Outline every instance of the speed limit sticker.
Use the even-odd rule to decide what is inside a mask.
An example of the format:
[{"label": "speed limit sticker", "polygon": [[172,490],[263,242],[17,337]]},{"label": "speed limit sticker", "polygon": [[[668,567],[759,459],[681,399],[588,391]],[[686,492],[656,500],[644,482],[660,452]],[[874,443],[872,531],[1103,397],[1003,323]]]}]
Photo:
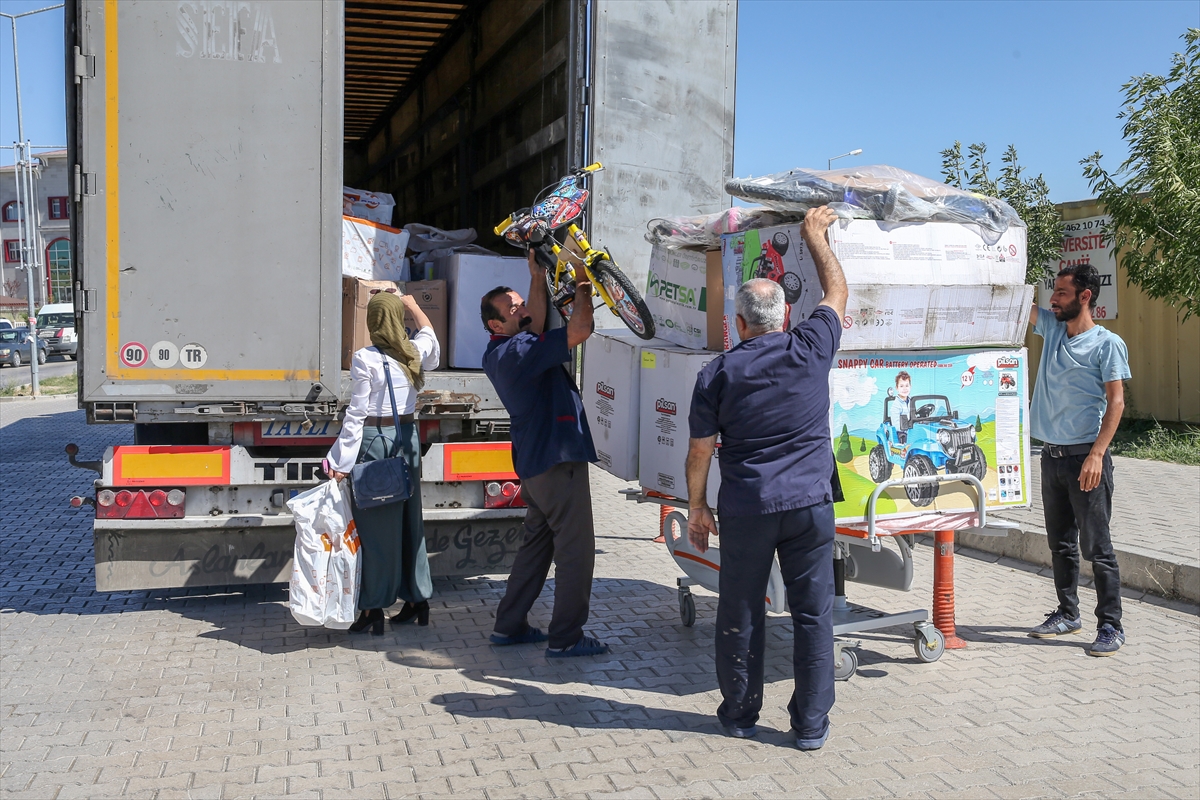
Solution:
[{"label": "speed limit sticker", "polygon": [[150,357],[152,362],[155,367],[164,369],[174,366],[178,358],[178,349],[174,343],[167,341],[159,341],[151,348]]},{"label": "speed limit sticker", "polygon": [[203,367],[207,361],[207,350],[202,346],[195,343],[190,343],[183,346],[180,350],[180,361],[183,366],[190,369],[197,369]]},{"label": "speed limit sticker", "polygon": [[130,342],[123,345],[120,349],[119,355],[121,363],[126,367],[131,368],[138,368],[145,365],[149,357],[149,353],[146,347],[139,342]]}]

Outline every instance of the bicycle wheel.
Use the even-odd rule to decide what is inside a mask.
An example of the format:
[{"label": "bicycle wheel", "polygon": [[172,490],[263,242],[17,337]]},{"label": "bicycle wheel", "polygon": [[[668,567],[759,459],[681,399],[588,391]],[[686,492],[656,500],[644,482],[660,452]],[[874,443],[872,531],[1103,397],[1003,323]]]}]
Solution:
[{"label": "bicycle wheel", "polygon": [[615,312],[636,336],[645,340],[653,339],[655,332],[654,322],[643,299],[630,280],[610,260],[602,259],[595,262],[591,267],[591,272],[613,301]]}]

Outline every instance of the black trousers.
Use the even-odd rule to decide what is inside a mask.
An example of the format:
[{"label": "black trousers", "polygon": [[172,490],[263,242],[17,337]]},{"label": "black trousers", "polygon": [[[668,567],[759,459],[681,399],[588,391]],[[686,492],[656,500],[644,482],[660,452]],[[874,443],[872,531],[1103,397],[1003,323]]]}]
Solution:
[{"label": "black trousers", "polygon": [[528,507],[525,519],[525,539],[516,556],[507,584],[506,593],[497,610],[494,632],[509,636],[522,634],[528,628],[527,615],[543,588],[551,563],[557,567],[553,613],[548,632],[550,648],[571,647],[580,640],[588,618],[595,557],[595,541],[587,462],[564,462],[534,477],[522,481],[522,493]]},{"label": "black trousers", "polygon": [[828,714],[835,700],[832,619],[834,586],[832,549],[835,533],[833,505],[825,504],[752,517],[720,516],[719,598],[716,625],[716,656],[717,676],[723,699],[717,713],[722,724],[745,728],[757,723],[763,702],[765,627],[765,599],[773,558],[777,553],[793,624],[793,650],[794,692],[788,707],[794,732],[803,739],[819,739],[828,729]]},{"label": "black trousers", "polygon": [[1114,486],[1113,463],[1109,451],[1104,454],[1101,482],[1091,492],[1082,492],[1078,479],[1086,455],[1053,458],[1043,449],[1040,465],[1042,497],[1045,521],[1060,612],[1073,619],[1079,618],[1078,583],[1081,556],[1092,563],[1097,600],[1096,614],[1099,626],[1107,623],[1117,630],[1122,630],[1119,568],[1110,537],[1110,524]]}]

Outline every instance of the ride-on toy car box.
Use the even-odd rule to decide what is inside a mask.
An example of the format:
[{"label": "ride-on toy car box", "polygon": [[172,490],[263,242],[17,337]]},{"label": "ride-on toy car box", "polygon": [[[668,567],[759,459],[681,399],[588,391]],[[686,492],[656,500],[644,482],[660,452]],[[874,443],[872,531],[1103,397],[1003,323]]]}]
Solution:
[{"label": "ride-on toy car box", "polygon": [[[644,488],[681,499],[687,499],[685,464],[690,439],[688,417],[697,374],[718,354],[710,352],[671,347],[652,348],[643,346],[641,357],[639,460],[639,483]],[[716,507],[720,480],[717,459],[713,458],[707,484],[707,499],[711,507]]]},{"label": "ride-on toy car box", "polygon": [[[877,485],[887,480],[941,474],[970,474],[982,481],[987,509],[1030,506],[1027,353],[1026,349],[904,352],[838,352],[831,375],[831,437],[845,499],[834,508],[841,522],[861,522],[866,515],[868,500]],[[893,487],[880,494],[876,508],[877,519],[937,512],[971,511],[975,504],[974,491],[960,482]]]},{"label": "ride-on toy car box", "polygon": [[722,269],[725,289],[723,306],[725,327],[725,348],[729,349],[740,343],[735,324],[735,296],[737,288],[743,283],[753,278],[766,278],[780,283],[789,308],[788,327],[792,327],[810,315],[824,296],[812,260],[802,239],[800,225],[786,225],[745,231],[722,236]]},{"label": "ride-on toy car box", "polygon": [[640,415],[641,354],[645,347],[670,348],[670,344],[659,339],[644,341],[630,331],[614,329],[596,333],[584,344],[580,387],[584,408],[601,468],[623,480],[632,481],[638,478]]}]

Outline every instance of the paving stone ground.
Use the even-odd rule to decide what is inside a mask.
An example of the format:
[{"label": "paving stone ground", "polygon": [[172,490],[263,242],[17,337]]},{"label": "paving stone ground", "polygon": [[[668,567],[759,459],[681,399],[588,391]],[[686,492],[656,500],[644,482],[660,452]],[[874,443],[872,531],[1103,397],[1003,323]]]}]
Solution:
[{"label": "paving stone ground", "polygon": [[[1196,798],[1200,793],[1200,625],[1195,608],[1147,598],[1126,600],[1127,647],[1113,659],[1092,659],[1083,651],[1091,636],[1038,642],[1023,635],[1054,604],[1052,582],[1032,566],[961,552],[956,563],[959,632],[970,644],[932,664],[919,663],[904,627],[863,635],[859,675],[839,686],[831,739],[815,754],[789,747],[790,621],[776,616],[769,624],[764,732],[757,742],[722,737],[713,716],[718,699],[711,654],[716,597],[697,589],[698,620],[692,629],[679,624],[674,580],[678,572],[662,546],[651,542],[657,510],[617,499],[618,481],[594,474],[598,554],[591,631],[614,647],[610,656],[551,663],[538,647],[492,648],[486,640],[504,581],[495,577],[436,581],[431,626],[391,628],[379,638],[300,628],[289,617],[283,588],[102,594],[92,591],[90,521],[64,499],[89,487],[90,474],[67,467],[60,448],[72,439],[92,458],[103,444],[129,439],[125,428],[86,426],[70,400],[0,405],[0,461],[5,475],[0,530],[0,797],[15,798],[741,797]],[[913,593],[850,585],[851,600],[893,612],[930,606],[931,551],[919,546]],[[548,621],[549,588],[534,611],[535,623]]]},{"label": "paving stone ground", "polygon": [[[1175,563],[1200,566],[1200,467],[1136,459],[1118,456],[1113,458],[1115,483],[1112,531],[1115,548]],[[1044,531],[1044,520],[1040,494],[1040,457],[1035,456],[1031,462],[1032,507],[1027,510],[1004,512],[1001,516],[1019,522],[1027,529]]]}]

